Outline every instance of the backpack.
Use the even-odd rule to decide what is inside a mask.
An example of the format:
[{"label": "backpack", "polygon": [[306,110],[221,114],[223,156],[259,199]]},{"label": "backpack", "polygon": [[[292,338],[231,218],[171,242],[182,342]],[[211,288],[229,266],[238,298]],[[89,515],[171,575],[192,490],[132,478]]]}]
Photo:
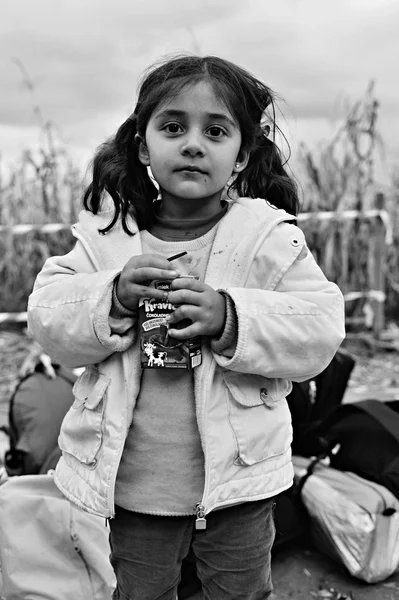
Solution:
[{"label": "backpack", "polygon": [[5,466],[9,476],[46,473],[50,469],[54,469],[61,455],[57,441],[62,420],[73,402],[72,387],[77,378],[71,370],[53,364],[55,378],[50,378],[46,372],[43,364],[39,362],[32,371],[20,379],[9,401],[9,412],[7,432],[9,436],[9,448],[5,455]]},{"label": "backpack", "polygon": [[308,455],[329,455],[332,467],[339,470],[350,471],[364,478],[384,486],[399,499],[399,401],[383,402],[376,400],[365,400],[354,403],[342,405],[335,409],[331,413],[314,432],[307,446]]},{"label": "backpack", "polygon": [[340,348],[324,371],[315,377],[304,382],[293,382],[292,390],[287,399],[291,414],[293,431],[292,451],[294,455],[308,456],[307,447],[308,439],[333,409],[341,404],[350,376],[355,364],[354,358],[347,352]]}]

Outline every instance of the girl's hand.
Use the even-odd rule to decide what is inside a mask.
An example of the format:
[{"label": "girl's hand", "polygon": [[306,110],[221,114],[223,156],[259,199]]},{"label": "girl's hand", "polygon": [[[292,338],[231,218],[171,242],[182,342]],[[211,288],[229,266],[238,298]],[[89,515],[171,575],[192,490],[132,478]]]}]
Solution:
[{"label": "girl's hand", "polygon": [[[216,337],[220,335],[225,325],[226,309],[226,302],[225,297],[206,284],[197,280],[182,277],[173,281],[169,295],[169,300],[172,304],[177,306],[173,313],[166,318],[169,325],[169,335],[174,338],[182,340],[199,335],[206,335]],[[192,323],[185,328],[179,329],[173,328],[173,324],[183,320],[188,318]]]},{"label": "girl's hand", "polygon": [[122,305],[131,310],[136,310],[139,299],[143,297],[150,297],[161,300],[168,297],[167,292],[147,287],[152,280],[164,280],[173,279],[179,275],[168,260],[162,256],[149,254],[140,255],[132,257],[125,265],[118,279],[116,290],[116,294],[118,299]]}]

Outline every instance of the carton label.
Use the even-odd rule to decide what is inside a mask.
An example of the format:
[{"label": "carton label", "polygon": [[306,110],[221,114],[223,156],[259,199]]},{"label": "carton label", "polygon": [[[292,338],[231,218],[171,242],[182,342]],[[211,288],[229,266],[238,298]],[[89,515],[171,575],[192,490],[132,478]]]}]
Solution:
[{"label": "carton label", "polygon": [[[192,369],[201,364],[202,360],[200,335],[183,341],[170,337],[168,327],[165,317],[173,312],[177,308],[169,302],[149,297],[139,300],[138,318],[142,368],[175,368]],[[170,291],[170,280],[156,280],[151,283],[152,288]],[[175,328],[182,328],[187,326],[187,322],[182,321],[172,326]]]}]

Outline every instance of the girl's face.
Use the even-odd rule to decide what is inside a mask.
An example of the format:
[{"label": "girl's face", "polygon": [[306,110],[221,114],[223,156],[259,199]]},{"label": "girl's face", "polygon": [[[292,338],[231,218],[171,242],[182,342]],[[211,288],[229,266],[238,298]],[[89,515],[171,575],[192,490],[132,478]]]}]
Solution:
[{"label": "girl's face", "polygon": [[238,124],[226,106],[215,94],[211,85],[206,80],[185,88],[173,98],[159,105],[153,112],[146,128],[145,139],[139,142],[139,159],[145,165],[151,167],[151,171],[161,190],[164,206],[169,204],[182,212],[200,210],[207,213],[220,209],[220,198],[226,184],[234,172],[242,170],[248,162],[248,154],[241,151],[241,134]]}]

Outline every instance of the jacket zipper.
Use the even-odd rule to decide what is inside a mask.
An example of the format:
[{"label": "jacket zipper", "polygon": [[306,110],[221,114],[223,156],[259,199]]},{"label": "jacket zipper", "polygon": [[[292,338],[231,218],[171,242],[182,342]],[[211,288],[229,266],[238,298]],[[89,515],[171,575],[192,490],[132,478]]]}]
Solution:
[{"label": "jacket zipper", "polygon": [[[208,396],[208,389],[211,383],[207,383],[208,385],[201,390],[201,397],[198,399],[199,403],[202,399],[202,420],[201,427],[199,427],[200,435],[202,439],[204,455],[204,463],[205,479],[202,500],[196,504],[196,514],[195,529],[200,530],[206,530],[206,504],[205,504],[208,493],[209,484],[208,480],[207,457],[207,446],[205,421],[206,415],[206,400]],[[209,358],[210,363],[205,377],[204,372],[201,376],[201,381],[210,382],[213,378],[215,367],[214,359],[210,357]]]},{"label": "jacket zipper", "polygon": [[196,506],[196,514],[195,529],[198,530],[205,530],[207,526],[207,523],[205,515],[205,507],[201,504],[198,503]]},{"label": "jacket zipper", "polygon": [[[206,448],[207,450],[206,441],[206,428],[204,424],[206,411],[205,410],[206,406],[207,388],[203,395],[203,413],[202,434],[204,450],[204,459],[205,479],[203,496],[201,502],[196,504],[196,511],[195,530],[205,530],[207,526],[206,515],[206,507],[205,503],[208,492],[207,469]],[[253,262],[255,256],[259,248],[263,242],[278,224],[289,219],[281,217],[276,220],[266,229],[256,245],[248,260],[248,265],[243,278],[244,283],[248,276],[249,270]],[[210,375],[213,366],[213,376],[215,369],[215,364],[210,364],[207,377],[202,377],[202,381],[210,381]]]},{"label": "jacket zipper", "polygon": [[[117,469],[115,475],[112,480],[112,484],[109,485],[108,498],[108,503],[110,515],[109,519],[110,518],[114,518],[115,514],[115,487],[117,475]],[[127,354],[123,352],[122,359],[123,369],[125,373],[129,373],[129,362]],[[119,465],[123,452],[124,445],[126,438],[122,442],[119,453],[118,460]]]}]

